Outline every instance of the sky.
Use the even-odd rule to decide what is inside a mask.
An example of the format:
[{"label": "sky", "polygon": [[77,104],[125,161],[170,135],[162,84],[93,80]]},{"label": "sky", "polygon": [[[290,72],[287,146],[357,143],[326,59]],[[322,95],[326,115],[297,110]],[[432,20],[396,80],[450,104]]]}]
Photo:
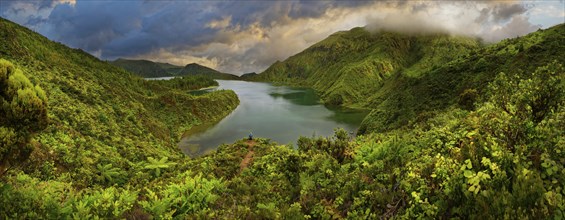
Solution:
[{"label": "sky", "polygon": [[464,35],[481,38],[487,42],[496,42],[506,38],[519,36],[565,22],[565,4],[563,0],[549,1],[515,1],[511,0],[495,1],[425,1],[405,0],[401,1],[335,0],[318,1],[314,0],[280,1],[270,0],[218,1],[162,0],[144,1],[122,0],[48,0],[40,1],[24,0],[20,1],[0,0],[0,16],[29,28],[53,40],[75,48],[80,48],[103,60],[114,60],[118,58],[144,59],[184,66],[190,63],[198,63],[225,72],[237,74],[263,71],[277,60],[281,61],[305,49],[335,32],[358,27],[366,27],[370,30],[377,31],[383,29],[412,33],[443,31],[455,35]]}]

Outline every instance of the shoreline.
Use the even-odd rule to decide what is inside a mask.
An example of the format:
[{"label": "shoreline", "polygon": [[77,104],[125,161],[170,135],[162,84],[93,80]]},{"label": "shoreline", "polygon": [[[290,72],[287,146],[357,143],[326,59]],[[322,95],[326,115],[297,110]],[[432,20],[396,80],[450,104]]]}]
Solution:
[{"label": "shoreline", "polygon": [[193,91],[199,91],[211,89],[217,88],[220,86],[208,86],[210,87],[206,87],[195,90],[190,90]]}]

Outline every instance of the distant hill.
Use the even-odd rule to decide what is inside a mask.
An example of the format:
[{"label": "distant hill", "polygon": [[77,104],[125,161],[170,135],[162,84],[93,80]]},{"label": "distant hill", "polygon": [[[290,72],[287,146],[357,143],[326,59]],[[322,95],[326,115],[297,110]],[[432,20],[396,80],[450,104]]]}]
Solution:
[{"label": "distant hill", "polygon": [[240,77],[231,74],[225,73],[220,72],[211,68],[194,63],[192,63],[187,65],[179,71],[176,75],[180,76],[193,75],[204,75],[209,76],[215,79],[237,79]]},{"label": "distant hill", "polygon": [[161,64],[146,60],[135,60],[121,59],[121,58],[114,61],[109,62],[116,66],[122,67],[128,71],[145,78],[164,77],[172,76],[174,75],[167,71],[169,69],[174,68],[174,66],[170,64]]},{"label": "distant hill", "polygon": [[250,79],[258,75],[257,73],[253,72],[249,73],[246,73],[241,75],[240,78],[241,79],[243,80]]},{"label": "distant hill", "polygon": [[135,60],[123,59],[121,58],[109,63],[123,68],[142,77],[146,78],[163,77],[179,76],[196,75],[203,75],[208,76],[214,79],[238,79],[238,77],[234,75],[220,72],[211,68],[194,63],[189,64],[183,67],[174,65],[173,64],[156,62],[145,60]]}]

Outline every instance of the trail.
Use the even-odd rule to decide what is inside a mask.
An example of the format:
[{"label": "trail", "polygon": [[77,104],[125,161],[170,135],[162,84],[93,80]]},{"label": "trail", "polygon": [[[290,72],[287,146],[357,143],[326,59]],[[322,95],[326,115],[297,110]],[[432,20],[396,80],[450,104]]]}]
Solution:
[{"label": "trail", "polygon": [[249,164],[253,161],[253,155],[254,153],[253,148],[256,144],[255,140],[248,140],[245,142],[248,146],[248,152],[245,156],[240,165],[240,173],[246,168],[247,168]]}]

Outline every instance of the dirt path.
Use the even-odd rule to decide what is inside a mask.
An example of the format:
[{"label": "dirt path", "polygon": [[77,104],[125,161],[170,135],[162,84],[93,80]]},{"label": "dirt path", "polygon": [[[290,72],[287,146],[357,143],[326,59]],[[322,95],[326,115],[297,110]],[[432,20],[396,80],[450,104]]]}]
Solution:
[{"label": "dirt path", "polygon": [[254,155],[253,147],[254,147],[256,143],[255,140],[247,140],[246,143],[248,146],[248,152],[245,156],[240,165],[240,173],[246,168],[247,168],[249,164],[253,161],[253,153]]}]

